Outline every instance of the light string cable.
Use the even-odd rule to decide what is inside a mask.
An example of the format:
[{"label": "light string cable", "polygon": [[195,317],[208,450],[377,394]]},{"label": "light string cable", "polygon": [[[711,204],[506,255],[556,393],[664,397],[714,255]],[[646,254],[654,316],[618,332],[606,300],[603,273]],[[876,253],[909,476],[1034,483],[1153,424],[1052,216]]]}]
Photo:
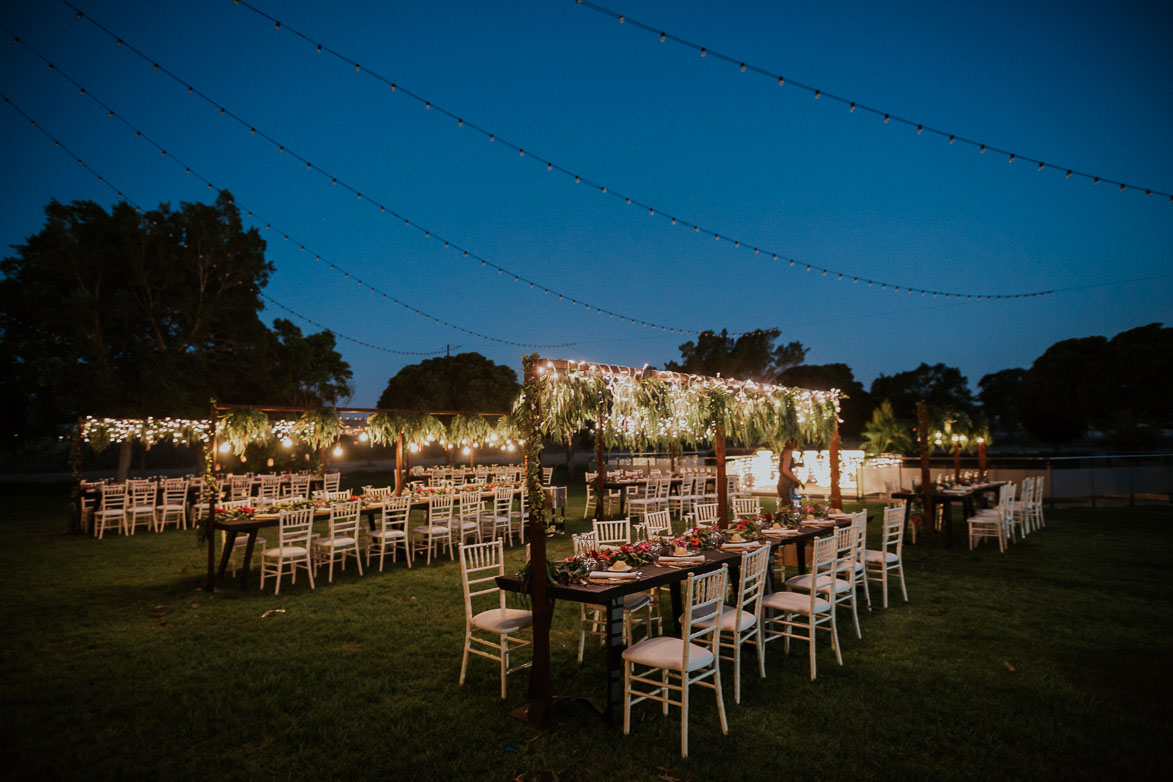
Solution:
[{"label": "light string cable", "polygon": [[[419,316],[467,335],[496,343],[520,347],[545,349],[574,345],[574,342],[543,344],[515,341],[490,335],[458,325],[424,311],[354,274],[333,262],[327,260],[302,243],[298,242],[289,235],[265,220],[263,227],[282,236],[283,240],[297,245],[300,252],[311,252],[315,261],[328,265],[329,269],[348,279],[353,279],[360,287]],[[78,88],[79,95],[87,97],[105,110],[109,118],[117,119],[140,139],[157,149],[161,156],[169,158],[184,169],[184,173],[189,174],[205,184],[207,189],[220,193],[224,189],[215,185],[207,178],[167,150],[157,141],[88,90],[69,74],[57,67],[30,45],[15,35],[13,41],[19,43],[45,63],[48,69],[56,73]],[[263,221],[263,216],[239,202],[233,195],[234,202],[246,209],[247,217]],[[0,29],[11,32],[7,25],[0,23]]]},{"label": "light string cable", "polygon": [[[128,204],[140,215],[145,217],[148,213],[142,206],[126,195],[106,177],[95,169],[46,129],[5,94],[0,93],[3,104],[11,108],[29,122],[31,126],[51,141],[56,147],[95,177],[98,181],[112,190],[118,199]],[[330,332],[334,336],[361,346],[382,352],[412,356],[436,356],[445,354],[445,350],[422,352],[398,350],[377,345],[345,335],[326,325],[311,319],[292,309],[262,291],[260,296],[286,312],[312,325]],[[160,227],[152,221],[156,227]]]},{"label": "light string cable", "polygon": [[698,52],[701,57],[710,57],[735,65],[742,72],[749,71],[775,80],[779,86],[789,86],[808,92],[815,99],[824,98],[847,106],[850,113],[859,110],[882,118],[885,124],[892,122],[915,128],[918,136],[926,132],[948,139],[950,144],[960,143],[977,149],[983,154],[989,151],[1004,156],[1012,163],[1018,160],[1036,166],[1039,172],[1049,169],[1064,173],[1065,178],[1079,177],[1098,185],[1102,183],[1118,186],[1120,191],[1132,190],[1143,193],[1147,197],[1154,195],[1168,198],[1173,204],[1173,193],[1129,184],[1069,167],[1050,163],[978,141],[879,109],[783,76],[764,68],[691,41],[586,0],[575,0],[576,4],[658,36],[660,42],[670,41]]},{"label": "light string cable", "polygon": [[[617,191],[571,170],[521,145],[502,138],[490,129],[465,120],[461,114],[436,104],[429,99],[366,67],[347,55],[278,20],[245,0],[235,0],[235,4],[243,7],[272,23],[277,31],[285,30],[314,46],[316,52],[328,54],[353,67],[355,71],[389,86],[391,91],[411,99],[429,111],[434,111],[457,122],[459,127],[467,128],[506,148],[517,152],[519,159],[523,157],[545,165],[547,170],[572,178],[576,184],[582,184],[599,193],[623,200],[627,204],[646,211],[649,216],[670,220],[671,224],[693,229],[694,233],[732,244],[735,249],[752,250],[754,255],[767,254],[776,262],[785,262],[792,268],[818,272],[825,278],[832,274],[837,281],[865,282],[869,287],[878,286],[883,291],[890,287],[895,291],[970,300],[1006,300],[1045,295],[1051,291],[1005,294],[979,294],[927,289],[874,279],[847,271],[828,268],[812,263],[803,262],[782,252],[762,247],[718,229],[705,227],[696,222],[665,210],[640,199]],[[61,1],[75,9],[67,0]]]},{"label": "light string cable", "polygon": [[[332,185],[339,186],[355,195],[357,200],[367,201],[382,213],[397,219],[406,227],[414,229],[425,237],[442,243],[444,248],[462,253],[462,257],[479,262],[482,268],[495,270],[498,275],[512,277],[513,282],[524,284],[547,295],[553,294],[571,306],[582,305],[588,313],[593,310],[601,316],[618,319],[622,322],[677,334],[700,335],[704,330],[673,327],[609,309],[588,302],[492,262],[485,257],[463,247],[419,224],[385,204],[370,197],[340,178],[323,169],[262,130],[154,60],[82,11],[76,10],[77,19],[83,18],[116,42],[118,46],[126,48],[157,71],[184,87],[188,95],[195,95],[218,110],[221,116],[229,117],[251,134],[263,139],[280,153],[289,155],[304,165],[307,171],[313,171],[329,179]],[[70,8],[77,8],[63,0]]]}]

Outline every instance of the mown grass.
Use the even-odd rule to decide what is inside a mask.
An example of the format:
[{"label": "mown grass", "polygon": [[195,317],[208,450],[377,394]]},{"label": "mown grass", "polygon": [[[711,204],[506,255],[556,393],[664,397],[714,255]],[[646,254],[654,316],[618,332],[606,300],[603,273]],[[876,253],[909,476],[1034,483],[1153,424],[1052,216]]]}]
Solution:
[{"label": "mown grass", "polygon": [[[583,725],[570,733],[542,733],[506,714],[523,700],[526,674],[512,676],[508,701],[499,700],[496,668],[474,657],[467,685],[457,687],[463,624],[458,567],[450,562],[407,570],[402,564],[359,578],[352,570],[313,591],[302,580],[280,595],[229,588],[213,597],[196,591],[205,561],[190,531],[94,539],[65,536],[64,494],[14,494],[7,496],[0,536],[3,714],[7,778],[147,777],[476,779],[753,779],[789,775],[811,778],[1103,778],[1157,772],[1168,763],[1171,632],[1173,513],[1168,507],[1051,511],[1046,529],[1003,556],[988,545],[977,553],[928,545],[905,550],[911,602],[864,614],[862,641],[845,628],[843,668],[823,653],[817,682],[809,682],[804,649],[785,657],[779,643],[767,647],[767,679],[745,675],[741,705],[734,705],[725,669],[730,736],[721,736],[710,692],[699,690],[692,715],[691,758],[680,759],[678,714],[663,718],[652,705],[638,706],[631,736],[604,725],[573,700],[559,704]],[[554,689],[562,695],[602,697],[603,653],[592,650],[581,668],[575,664],[577,607],[559,606],[553,634]],[[580,488],[571,494],[570,529],[582,528]],[[353,477],[354,484],[385,481],[371,475]],[[570,548],[567,539],[553,540],[555,554]]]}]

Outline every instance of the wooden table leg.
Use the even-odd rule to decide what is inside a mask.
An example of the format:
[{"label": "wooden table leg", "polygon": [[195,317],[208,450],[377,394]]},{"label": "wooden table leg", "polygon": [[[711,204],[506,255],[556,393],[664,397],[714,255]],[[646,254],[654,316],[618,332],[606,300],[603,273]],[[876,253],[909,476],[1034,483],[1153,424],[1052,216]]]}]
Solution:
[{"label": "wooden table leg", "polygon": [[[219,567],[217,573],[217,580],[222,579],[231,555],[233,547],[237,534],[236,530],[227,530],[223,548]],[[210,533],[214,535],[214,528]]]},{"label": "wooden table leg", "polygon": [[912,500],[906,499],[904,502],[904,542],[909,543],[911,539],[911,512]]},{"label": "wooden table leg", "polygon": [[610,600],[606,607],[606,634],[607,676],[606,705],[603,717],[612,725],[617,725],[621,721],[623,705],[623,669],[622,652],[624,648],[623,641],[623,597]]},{"label": "wooden table leg", "polygon": [[246,589],[251,564],[251,560],[256,540],[258,536],[257,530],[251,530],[248,535],[242,568],[238,578],[238,585],[241,590]]},{"label": "wooden table leg", "polygon": [[670,599],[672,610],[672,615],[671,620],[676,631],[680,632],[679,622],[679,618],[683,613],[683,608],[681,586],[681,581],[674,581],[669,586]]}]

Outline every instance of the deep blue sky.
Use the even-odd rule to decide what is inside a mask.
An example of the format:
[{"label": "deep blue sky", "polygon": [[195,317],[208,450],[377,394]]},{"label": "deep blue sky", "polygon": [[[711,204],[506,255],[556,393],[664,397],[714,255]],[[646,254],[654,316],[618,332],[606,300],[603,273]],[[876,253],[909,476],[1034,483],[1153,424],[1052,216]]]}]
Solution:
[{"label": "deep blue sky", "polygon": [[[403,96],[229,1],[74,1],[92,17],[275,139],[367,194],[363,201],[233,123],[55,1],[4,5],[0,20],[180,159],[321,255],[418,308],[484,333],[522,342],[578,344],[542,354],[640,365],[678,358],[682,336],[618,322],[490,272],[370,206],[371,197],[459,245],[591,304],[678,328],[740,330],[774,326],[810,347],[809,363],[846,362],[864,383],[927,361],[958,365],[974,384],[985,373],[1028,364],[1057,339],[1123,331],[1173,314],[1173,203],[1063,175],[908,129],[723,63],[563,0],[493,2],[256,2],[259,8],[447,109],[595,182],[731,236],[800,259],[794,268],[682,227],[562,176]],[[603,6],[814,87],[1019,154],[1165,192],[1173,191],[1173,11],[1168,3],[700,2],[609,0]],[[0,90],[140,205],[212,199],[215,194],[131,133],[19,45],[0,46]],[[268,294],[344,335],[405,351],[436,351],[451,343],[517,368],[522,348],[473,339],[387,303],[266,231],[274,273]],[[48,200],[93,199],[110,206],[115,196],[6,107],[0,107],[0,245],[16,244],[40,229]],[[339,340],[357,378],[353,404],[372,405],[390,375],[419,359],[378,352]],[[916,287],[985,294],[1057,289],[1053,296],[1003,302],[958,302],[851,284],[850,274]],[[845,281],[802,270],[805,262],[847,272]]]}]

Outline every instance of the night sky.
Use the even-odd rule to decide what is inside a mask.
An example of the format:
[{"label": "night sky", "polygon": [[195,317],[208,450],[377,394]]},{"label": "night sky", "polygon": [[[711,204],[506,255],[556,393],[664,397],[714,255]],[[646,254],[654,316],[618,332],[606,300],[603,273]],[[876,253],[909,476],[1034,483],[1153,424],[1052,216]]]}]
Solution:
[{"label": "night sky", "polygon": [[[809,363],[846,362],[864,383],[929,361],[959,366],[974,386],[984,373],[1028,364],[1055,340],[1123,331],[1173,315],[1173,6],[1168,3],[727,2],[607,0],[626,23],[569,0],[497,2],[255,2],[281,26],[230,0],[76,2],[85,15],[148,56],[146,62],[58,0],[3,5],[0,22],[55,65],[54,71],[21,43],[0,47],[0,91],[74,153],[64,153],[9,106],[0,106],[0,242],[7,247],[40,230],[48,200],[93,199],[109,207],[117,195],[76,162],[76,155],[141,207],[216,198],[196,174],[231,192],[265,237],[275,270],[266,294],[341,335],[402,352],[476,351],[515,368],[535,348],[480,339],[406,310],[391,297],[467,330],[508,341],[544,345],[542,355],[643,366],[679,358],[678,345],[693,337],[657,328],[741,331],[773,327],[810,347]],[[422,357],[379,351],[339,339],[339,349],[355,371],[354,405],[373,405],[389,376]],[[1049,296],[979,301],[909,293],[909,288],[979,296],[1056,291]],[[94,96],[167,150],[165,156],[90,98]],[[361,66],[315,51],[317,41]],[[850,109],[829,94],[881,111]],[[984,154],[948,133],[990,146]],[[292,317],[270,303],[264,318]],[[189,94],[166,70],[211,99]],[[706,47],[705,57],[672,36]]]}]

